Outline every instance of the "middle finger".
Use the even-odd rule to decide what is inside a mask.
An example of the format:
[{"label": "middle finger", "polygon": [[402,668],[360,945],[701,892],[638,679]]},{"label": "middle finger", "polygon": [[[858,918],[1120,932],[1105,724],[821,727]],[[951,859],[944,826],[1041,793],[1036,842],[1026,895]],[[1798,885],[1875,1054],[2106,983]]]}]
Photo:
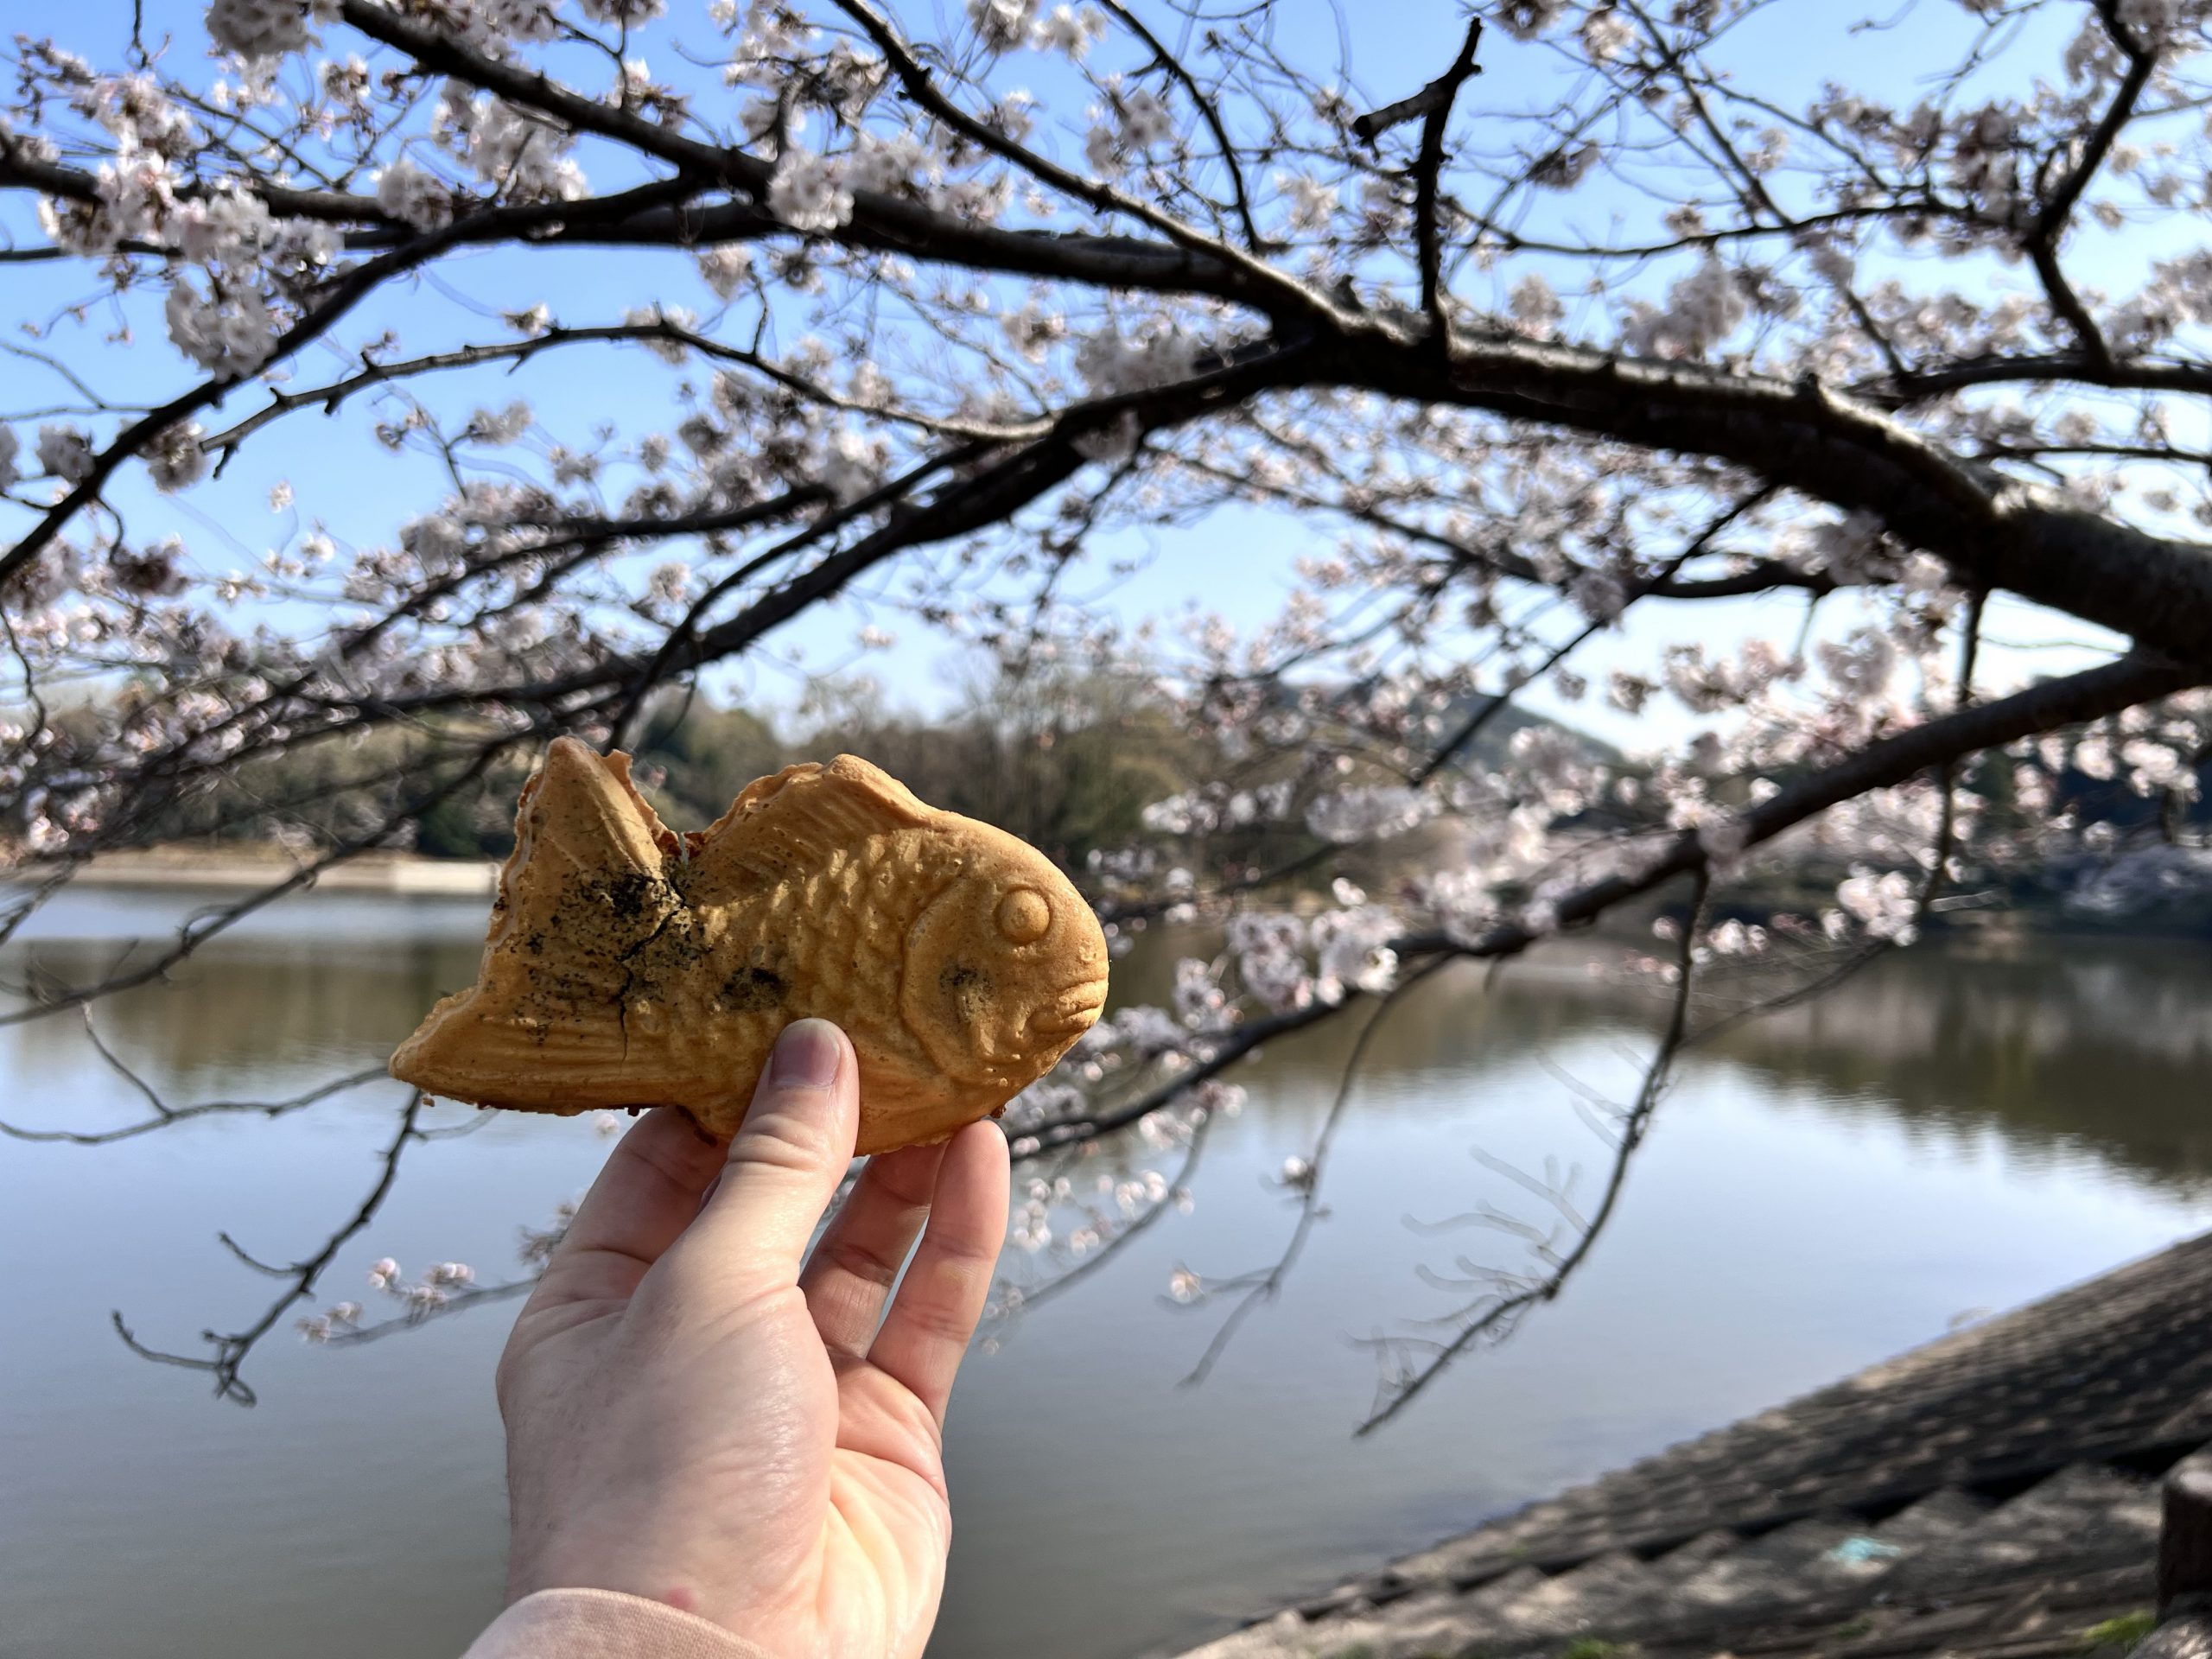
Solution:
[{"label": "middle finger", "polygon": [[946,1147],[943,1142],[880,1154],[868,1160],[852,1192],[817,1245],[798,1281],[825,1345],[834,1353],[852,1357],[865,1356],[879,1324],[893,1284],[928,1217],[930,1200]]}]

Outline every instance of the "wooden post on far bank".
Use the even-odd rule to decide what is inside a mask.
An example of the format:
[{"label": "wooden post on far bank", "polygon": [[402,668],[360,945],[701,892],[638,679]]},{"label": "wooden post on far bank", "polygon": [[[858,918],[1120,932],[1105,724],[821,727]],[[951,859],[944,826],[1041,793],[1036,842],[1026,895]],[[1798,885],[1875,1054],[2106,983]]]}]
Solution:
[{"label": "wooden post on far bank", "polygon": [[2168,1473],[2163,1486],[2163,1510],[2157,1570],[2158,1626],[2136,1650],[2133,1659],[2212,1659],[2212,1455],[2200,1452],[2183,1460]]},{"label": "wooden post on far bank", "polygon": [[2212,1454],[2199,1452],[2175,1465],[2164,1482],[2162,1524],[2158,1561],[2158,1610],[2161,1622],[2179,1614],[2212,1612]]}]

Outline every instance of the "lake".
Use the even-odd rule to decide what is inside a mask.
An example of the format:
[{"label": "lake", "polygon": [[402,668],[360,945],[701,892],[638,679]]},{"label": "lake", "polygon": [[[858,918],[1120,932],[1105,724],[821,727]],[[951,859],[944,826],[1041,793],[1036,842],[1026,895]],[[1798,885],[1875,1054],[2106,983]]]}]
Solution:
[{"label": "lake", "polygon": [[[1455,1306],[1421,1273],[1515,1259],[1503,1234],[1409,1226],[1529,1198],[1476,1156],[1580,1166],[1588,1197],[1605,1154],[1576,1112],[1576,1084],[1624,1096],[1660,1014],[1650,995],[1562,957],[1430,982],[1396,1007],[1360,1066],[1325,1184],[1327,1211],[1279,1300],[1257,1310],[1202,1386],[1179,1387],[1225,1310],[1176,1307],[1165,1294],[1178,1268],[1213,1281],[1269,1263],[1296,1217],[1274,1174],[1309,1147],[1341,1079],[1349,1027],[1281,1042],[1236,1073],[1249,1100],[1211,1130],[1190,1214],[1169,1214],[1067,1294],[999,1328],[962,1377],[947,1441],[957,1529],[937,1656],[1100,1659],[1171,1649],[1395,1554],[2212,1225],[2212,953],[2197,945],[2057,940],[2012,948],[1931,946],[1882,961],[1823,1000],[1734,1030],[1688,1059],[1588,1268],[1506,1344],[1472,1354],[1381,1433],[1353,1440],[1377,1376],[1364,1337],[1408,1332]],[[273,1659],[456,1655],[499,1605],[505,1522],[491,1370],[517,1303],[492,1304],[367,1344],[310,1346],[285,1323],[248,1362],[253,1409],[211,1399],[203,1376],[133,1357],[109,1325],[118,1309],[147,1343],[178,1351],[257,1317],[270,1287],[214,1237],[281,1262],[313,1252],[368,1191],[404,1094],[379,1084],[280,1119],[214,1116],[100,1148],[0,1141],[0,1654],[10,1659]],[[303,894],[214,943],[163,984],[102,1007],[101,1036],[170,1101],[283,1096],[383,1058],[435,996],[472,976],[481,905]],[[334,1259],[320,1300],[369,1301],[368,1264],[467,1261],[488,1280],[514,1273],[518,1232],[582,1190],[611,1144],[589,1122],[496,1116],[476,1132],[413,1147],[384,1210]],[[141,1105],[71,1016],[0,1031],[1,1116],[33,1128],[123,1122]],[[7,957],[73,976],[162,931],[177,901],[143,893],[65,893]],[[475,1121],[443,1105],[430,1125]]]}]

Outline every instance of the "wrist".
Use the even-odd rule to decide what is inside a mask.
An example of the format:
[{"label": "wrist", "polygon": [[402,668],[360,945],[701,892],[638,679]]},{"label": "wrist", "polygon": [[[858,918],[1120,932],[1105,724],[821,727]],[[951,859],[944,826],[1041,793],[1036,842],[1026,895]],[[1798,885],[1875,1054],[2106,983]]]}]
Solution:
[{"label": "wrist", "polygon": [[719,1565],[696,1557],[697,1553],[645,1527],[588,1537],[551,1537],[514,1550],[510,1559],[505,1601],[510,1607],[532,1595],[552,1591],[586,1591],[624,1597],[702,1621],[759,1645],[762,1630],[775,1622],[776,1610],[759,1605],[746,1586],[733,1585],[727,1559]]},{"label": "wrist", "polygon": [[601,1659],[615,1653],[652,1653],[674,1659],[790,1659],[789,1654],[760,1644],[751,1637],[647,1599],[595,1588],[561,1587],[534,1592],[512,1603],[462,1659]]}]

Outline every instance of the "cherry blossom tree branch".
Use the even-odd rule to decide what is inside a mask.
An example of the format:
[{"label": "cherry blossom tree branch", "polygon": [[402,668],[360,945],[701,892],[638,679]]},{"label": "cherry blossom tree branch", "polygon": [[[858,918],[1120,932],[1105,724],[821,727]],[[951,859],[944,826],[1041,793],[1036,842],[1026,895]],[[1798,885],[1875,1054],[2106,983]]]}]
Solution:
[{"label": "cherry blossom tree branch", "polygon": [[1440,350],[1450,350],[1451,322],[1444,305],[1441,239],[1439,203],[1440,179],[1445,162],[1446,130],[1454,102],[1465,82],[1483,71],[1477,59],[1484,26],[1481,16],[1471,18],[1464,42],[1452,65],[1416,98],[1425,104],[1419,149],[1414,168],[1416,255],[1421,309],[1428,315],[1432,336]]},{"label": "cherry blossom tree branch", "polygon": [[2093,8],[2128,65],[2111,100],[2074,162],[2036,217],[2025,238],[2025,247],[2055,310],[2063,318],[2093,365],[2110,366],[2113,354],[2101,331],[2060,267],[2056,251],[2085,188],[2105,163],[2118,137],[2133,117],[2156,66],[2157,52],[2138,42],[2130,30],[2119,22],[2113,0],[2101,0]]},{"label": "cherry blossom tree branch", "polygon": [[1242,162],[1223,118],[1217,100],[1206,93],[1186,66],[1130,8],[1118,0],[1099,0],[1101,9],[1151,50],[1159,67],[1182,87],[1214,138],[1217,156],[1228,176],[1246,248],[1257,254],[1268,245],[1256,226]]},{"label": "cherry blossom tree branch", "polygon": [[2212,550],[2158,537],[1979,470],[1885,415],[1841,399],[1815,381],[1795,385],[1680,365],[1640,363],[1569,347],[1469,341],[1440,375],[1410,353],[1369,348],[1355,364],[1331,365],[1340,383],[1639,443],[1650,448],[1708,455],[1751,468],[1776,484],[1879,517],[1904,538],[1942,555],[1977,585],[2003,588],[2101,624],[2181,659],[2212,665]]},{"label": "cherry blossom tree branch", "polygon": [[[1645,582],[1624,596],[1622,611],[1637,601],[1669,587],[1684,565],[1704,552],[1719,535],[1767,499],[1770,492],[1762,489],[1738,500],[1706,524],[1694,539]],[[1468,747],[1510,706],[1511,690],[1502,690],[1471,713],[1460,726],[1408,779],[1415,787],[1427,783]],[[1618,619],[1617,615],[1592,619],[1554,649],[1529,678],[1539,679],[1558,668],[1588,639]]]},{"label": "cherry blossom tree branch", "polygon": [[[254,1323],[234,1333],[202,1332],[210,1352],[204,1355],[179,1354],[143,1343],[118,1310],[110,1315],[116,1332],[130,1351],[149,1361],[202,1372],[213,1377],[215,1396],[248,1408],[258,1402],[256,1392],[240,1374],[251,1352],[291,1308],[312,1297],[321,1278],[344,1245],[369,1225],[394,1185],[404,1154],[410,1144],[423,1138],[416,1122],[428,1097],[411,1090],[394,1135],[381,1154],[378,1176],[359,1207],[311,1255],[279,1269],[245,1257],[251,1266],[286,1280],[286,1287]],[[232,1253],[243,1255],[233,1243]]]},{"label": "cherry blossom tree branch", "polygon": [[[92,459],[82,476],[10,549],[0,553],[0,586],[45,550],[82,508],[95,499],[119,467],[153,440],[204,410],[218,406],[244,382],[234,374],[215,375],[129,424]],[[280,361],[325,334],[385,283],[432,259],[458,239],[454,226],[417,237],[346,272],[328,285],[317,302],[277,337],[270,350],[270,360]],[[639,200],[667,193],[667,187],[651,187],[602,210],[626,213]],[[570,206],[569,218],[588,220],[593,214],[589,205],[577,204]]]},{"label": "cherry blossom tree branch", "polygon": [[[1615,1211],[1630,1167],[1664,1095],[1677,1056],[1685,1040],[1696,963],[1695,950],[1708,891],[1709,874],[1702,867],[1694,871],[1689,916],[1682,928],[1674,971],[1674,994],[1668,1019],[1636,1098],[1621,1116],[1606,1183],[1596,1205],[1567,1249],[1545,1249],[1551,1263],[1548,1272],[1531,1277],[1499,1274],[1496,1287],[1459,1318],[1459,1327],[1449,1339],[1432,1344],[1425,1362],[1385,1381],[1367,1418],[1353,1432],[1363,1438],[1395,1418],[1455,1360],[1481,1340],[1499,1338],[1530,1309],[1555,1300],[1591,1254]],[[1402,1337],[1375,1344],[1401,1351],[1410,1344]]]},{"label": "cherry blossom tree branch", "polygon": [[1181,223],[1173,216],[1113,188],[1083,177],[1018,143],[973,117],[938,90],[934,79],[892,24],[866,0],[835,0],[840,10],[854,18],[890,64],[906,95],[918,106],[972,143],[1003,156],[1044,183],[1103,214],[1126,216],[1148,226],[1185,251],[1217,263],[1238,280],[1243,299],[1271,315],[1325,324],[1336,321],[1337,310],[1312,289],[1271,265]]},{"label": "cherry blossom tree branch", "polygon": [[[1033,157],[1039,177],[1074,196],[1120,211],[1169,234],[1166,245],[1120,238],[1002,231],[973,225],[881,193],[855,190],[853,221],[835,234],[841,242],[1014,274],[1049,275],[1115,286],[1180,289],[1248,302],[1265,312],[1270,300],[1300,315],[1332,315],[1326,304],[1303,286],[1159,213]],[[742,151],[682,137],[642,118],[570,92],[548,78],[485,57],[371,0],[340,0],[341,19],[363,34],[403,50],[429,71],[453,75],[582,130],[609,138],[700,179],[713,180],[746,193],[753,206],[740,210],[746,223],[757,226],[773,171],[772,164]],[[1003,154],[1007,142],[938,96],[922,76],[916,99],[972,139]],[[721,221],[710,213],[694,223],[695,238],[702,243],[726,239]],[[899,37],[878,17],[879,47]]]},{"label": "cherry blossom tree branch", "polygon": [[[1884,737],[1789,785],[1738,815],[1734,825],[1742,849],[1758,846],[1845,800],[1903,783],[1927,769],[2059,727],[2090,721],[2203,683],[2208,677],[2154,656],[2133,655],[2069,676],[2041,682],[2008,696],[1973,705]],[[1685,831],[1637,861],[1637,868],[1580,887],[1557,901],[1554,913],[1560,929],[1580,925],[1675,876],[1707,867],[1712,859],[1699,832]],[[1518,955],[1542,935],[1517,921],[1464,943],[1439,933],[1416,934],[1396,942],[1402,955],[1448,949],[1472,957]]]},{"label": "cherry blossom tree branch", "polygon": [[1411,95],[1355,118],[1351,124],[1351,132],[1371,146],[1386,132],[1417,119],[1427,123],[1445,118],[1468,77],[1482,72],[1474,60],[1483,25],[1480,18],[1471,19],[1468,34],[1452,67]]}]

